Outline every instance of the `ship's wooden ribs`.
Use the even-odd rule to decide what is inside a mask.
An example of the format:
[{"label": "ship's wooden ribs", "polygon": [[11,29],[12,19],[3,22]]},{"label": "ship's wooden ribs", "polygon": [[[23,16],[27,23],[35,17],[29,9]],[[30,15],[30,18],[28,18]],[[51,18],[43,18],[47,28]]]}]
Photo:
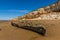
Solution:
[{"label": "ship's wooden ribs", "polygon": [[16,24],[12,22],[11,21],[11,25],[16,27],[28,30],[35,32],[44,36],[46,32],[46,31],[47,30],[42,27],[34,27],[26,26],[22,26],[22,27],[17,24]]}]

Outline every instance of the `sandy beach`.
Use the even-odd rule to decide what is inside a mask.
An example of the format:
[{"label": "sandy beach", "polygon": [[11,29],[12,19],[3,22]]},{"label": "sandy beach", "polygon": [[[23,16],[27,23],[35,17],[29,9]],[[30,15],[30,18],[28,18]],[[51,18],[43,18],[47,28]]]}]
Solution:
[{"label": "sandy beach", "polygon": [[19,28],[17,28],[11,25],[10,22],[11,21],[0,21],[0,40],[60,40],[60,20],[40,20],[40,22],[39,20],[40,24],[45,26],[46,27],[46,31],[47,31],[45,36],[43,36],[34,32],[27,30]]}]

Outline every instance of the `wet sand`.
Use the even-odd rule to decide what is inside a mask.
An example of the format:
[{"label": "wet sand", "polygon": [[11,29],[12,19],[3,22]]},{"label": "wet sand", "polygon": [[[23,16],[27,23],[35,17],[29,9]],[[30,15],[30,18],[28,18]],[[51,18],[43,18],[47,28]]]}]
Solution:
[{"label": "wet sand", "polygon": [[10,21],[0,21],[0,40],[60,40],[60,20],[40,20],[40,22],[39,20],[40,24],[45,26],[47,31],[46,35],[44,36],[41,35],[34,32],[23,29],[14,27],[15,26],[11,26]]}]

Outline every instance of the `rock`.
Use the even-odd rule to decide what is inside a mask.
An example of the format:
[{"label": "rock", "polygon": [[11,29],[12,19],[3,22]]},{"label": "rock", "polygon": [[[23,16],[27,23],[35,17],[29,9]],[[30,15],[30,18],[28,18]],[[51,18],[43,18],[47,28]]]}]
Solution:
[{"label": "rock", "polygon": [[44,36],[46,32],[46,29],[41,26],[37,27],[25,26],[19,26],[19,25],[12,22],[11,21],[11,25],[16,27],[28,30],[35,32]]}]

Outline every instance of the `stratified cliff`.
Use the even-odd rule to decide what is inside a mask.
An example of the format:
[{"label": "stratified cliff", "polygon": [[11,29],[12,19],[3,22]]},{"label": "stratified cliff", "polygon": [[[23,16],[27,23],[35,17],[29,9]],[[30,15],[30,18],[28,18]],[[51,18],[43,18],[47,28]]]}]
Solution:
[{"label": "stratified cliff", "polygon": [[12,19],[12,20],[16,20],[27,19],[35,19],[33,20],[37,19],[41,19],[39,20],[47,19],[45,20],[50,19],[48,20],[52,19],[50,20],[55,19],[60,19],[60,0],[59,0],[53,4],[50,5],[43,8],[40,8],[35,11],[29,12],[31,13],[26,14],[23,16]]}]

